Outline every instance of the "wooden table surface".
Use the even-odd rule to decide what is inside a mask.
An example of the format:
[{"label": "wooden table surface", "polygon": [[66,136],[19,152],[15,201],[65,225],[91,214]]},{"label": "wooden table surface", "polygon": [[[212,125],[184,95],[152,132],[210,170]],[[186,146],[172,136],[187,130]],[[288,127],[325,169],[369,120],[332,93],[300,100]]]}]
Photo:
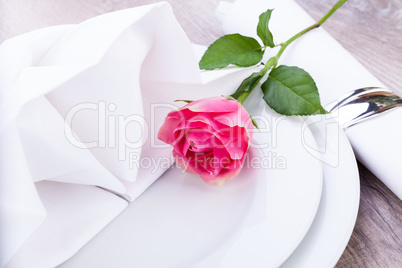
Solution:
[{"label": "wooden table surface", "polygon": [[[324,28],[336,39],[369,70],[390,89],[395,91],[402,95],[402,74],[402,0],[350,0],[324,24]],[[361,195],[359,212],[354,232],[346,249],[336,267],[402,267],[402,202],[380,181],[363,166],[359,164],[361,187]],[[158,2],[158,0],[88,0],[84,1],[76,0],[0,0],[0,43],[8,38],[39,28],[56,24],[77,23],[94,16],[116,10],[146,4]],[[166,0],[173,6],[173,10],[178,20],[191,40],[196,43],[207,45],[223,34],[214,13],[216,7],[220,0]],[[295,0],[315,19],[320,18],[337,0]]]}]

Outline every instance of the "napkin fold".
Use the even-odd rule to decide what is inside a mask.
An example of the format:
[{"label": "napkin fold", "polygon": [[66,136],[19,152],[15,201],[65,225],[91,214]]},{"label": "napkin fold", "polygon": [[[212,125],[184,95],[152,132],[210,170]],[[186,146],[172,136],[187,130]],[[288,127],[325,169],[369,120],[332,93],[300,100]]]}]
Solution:
[{"label": "napkin fold", "polygon": [[236,69],[220,71],[219,75],[207,77],[199,71],[196,57],[190,42],[176,20],[168,3],[161,3],[118,11],[99,16],[76,25],[64,25],[46,28],[31,32],[6,41],[0,45],[0,152],[1,229],[1,266],[16,267],[53,267],[68,259],[127,206],[127,201],[133,201],[163,173],[173,162],[170,147],[157,140],[156,135],[168,112],[184,104],[173,101],[177,99],[196,99],[232,93],[244,77],[250,74],[254,69],[242,70]]},{"label": "napkin fold", "polygon": [[[317,84],[322,102],[325,105],[337,100],[347,92],[364,87],[386,87],[375,77],[322,28],[318,28],[297,40],[289,46],[280,59],[279,64],[299,66],[309,72]],[[399,156],[402,151],[402,143],[398,141],[402,135],[402,124],[398,123],[402,117],[402,109],[398,108],[380,116],[360,123],[350,128],[345,131],[358,159],[392,190],[402,200],[402,167]],[[298,32],[311,25],[315,22],[301,7],[292,0],[237,0],[233,5],[223,1],[218,7],[217,16],[221,18],[224,32],[228,34],[237,32],[241,34],[257,38],[256,30],[259,14],[269,9],[275,9],[272,14],[269,26],[277,43],[285,41]],[[266,51],[265,59],[276,54],[276,51],[270,52]],[[335,119],[338,114],[333,114]]]}]

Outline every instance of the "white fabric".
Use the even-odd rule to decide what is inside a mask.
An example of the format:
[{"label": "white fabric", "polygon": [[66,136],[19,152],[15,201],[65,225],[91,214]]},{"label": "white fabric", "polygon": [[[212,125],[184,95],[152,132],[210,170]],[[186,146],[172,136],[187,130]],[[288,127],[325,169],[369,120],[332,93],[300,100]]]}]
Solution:
[{"label": "white fabric", "polygon": [[[156,139],[157,132],[168,112],[184,104],[172,102],[177,99],[196,99],[233,92],[244,77],[254,70],[233,70],[217,72],[216,77],[205,78],[199,70],[191,44],[176,20],[170,7],[166,2],[152,5],[119,11],[96,17],[77,25],[65,25],[42,29],[5,41],[0,47],[0,126],[1,256],[0,266],[19,267],[52,267],[68,259],[128,205],[124,199],[133,201],[172,164],[171,149]],[[166,163],[149,163],[147,157]],[[224,73],[226,80],[216,79]]]},{"label": "white fabric", "polygon": [[[379,81],[321,27],[312,31],[289,46],[280,59],[279,64],[298,66],[309,72],[315,80],[319,90],[322,102],[327,104],[336,100],[348,92],[359,88],[371,86],[385,87],[380,81]],[[391,189],[402,200],[402,169],[401,160],[402,144],[400,140],[402,133],[402,109],[398,108],[388,113],[361,123],[350,128],[346,132],[358,159]],[[223,28],[226,33],[238,33],[258,38],[256,34],[256,27],[259,15],[269,8],[274,9],[269,26],[272,32],[276,43],[284,42],[296,33],[314,23],[313,19],[298,5],[292,0],[239,0],[230,6],[225,1],[218,7],[217,14],[223,21]],[[275,55],[276,52],[267,52],[266,58]]]},{"label": "white fabric", "polygon": [[[94,186],[74,184],[67,184],[56,182],[46,181],[36,182],[36,189],[47,212],[46,218],[26,241],[7,265],[6,267],[55,267],[73,255],[85,244],[91,239],[127,207],[128,203],[124,200],[108,192]],[[15,227],[11,229],[11,234],[15,233]],[[11,235],[7,241],[11,241]]]}]

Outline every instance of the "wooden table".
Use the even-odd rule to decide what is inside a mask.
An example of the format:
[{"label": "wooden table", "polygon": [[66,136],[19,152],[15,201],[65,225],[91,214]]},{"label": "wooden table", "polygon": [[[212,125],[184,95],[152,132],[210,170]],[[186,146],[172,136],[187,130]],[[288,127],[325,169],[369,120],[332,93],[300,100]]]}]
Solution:
[{"label": "wooden table", "polygon": [[[402,0],[350,0],[327,21],[323,27],[336,39],[369,70],[389,88],[402,94]],[[347,247],[336,267],[402,267],[402,201],[397,197],[363,166],[359,164],[361,184],[361,196],[359,213],[353,234]],[[0,42],[6,39],[31,30],[56,24],[77,23],[94,16],[116,10],[146,4],[158,2],[158,0],[67,0],[0,0]],[[173,11],[190,39],[196,43],[207,45],[223,34],[214,13],[216,7],[220,0],[167,0],[173,7]],[[296,0],[310,15],[316,19],[320,18],[337,1],[333,0]]]}]

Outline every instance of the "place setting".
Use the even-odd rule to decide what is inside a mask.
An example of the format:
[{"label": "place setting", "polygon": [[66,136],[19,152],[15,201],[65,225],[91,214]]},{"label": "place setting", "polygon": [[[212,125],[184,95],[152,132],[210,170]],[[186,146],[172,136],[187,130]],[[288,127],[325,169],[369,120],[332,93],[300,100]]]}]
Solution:
[{"label": "place setting", "polygon": [[[356,158],[373,172],[400,198],[402,194],[402,183],[396,176],[401,170],[396,161],[377,157],[388,148],[402,149],[396,142],[402,131],[402,127],[393,124],[402,114],[402,100],[386,87],[320,26],[348,1],[340,0],[319,20],[313,20],[294,0],[238,0],[233,2],[220,1],[215,14],[225,35],[207,46],[192,43],[175,17],[175,11],[169,3],[162,2],[119,10],[94,17],[77,24],[65,24],[43,28],[11,38],[0,44],[0,145],[2,149],[0,170],[1,196],[1,267],[334,267],[348,244],[358,216],[360,196],[360,180]],[[386,131],[392,123],[393,131]]]}]

